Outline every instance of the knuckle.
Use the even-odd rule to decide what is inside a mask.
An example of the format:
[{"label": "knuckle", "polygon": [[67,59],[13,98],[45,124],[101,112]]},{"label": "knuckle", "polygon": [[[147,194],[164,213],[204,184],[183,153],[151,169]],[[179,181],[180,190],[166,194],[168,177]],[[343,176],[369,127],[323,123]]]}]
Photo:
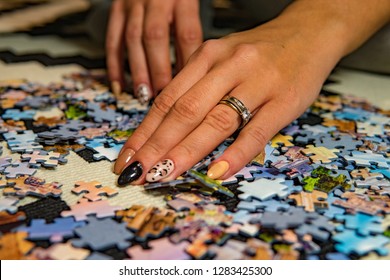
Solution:
[{"label": "knuckle", "polygon": [[175,102],[175,101],[170,95],[166,94],[161,94],[156,97],[152,107],[151,110],[155,111],[153,112],[157,112],[161,115],[166,115],[170,110]]},{"label": "knuckle", "polygon": [[145,143],[143,147],[142,148],[143,150],[148,151],[148,154],[151,154],[158,157],[158,155],[159,155],[165,151],[164,146],[161,145],[153,141],[154,142],[148,141],[150,142]]},{"label": "knuckle", "polygon": [[145,28],[143,36],[144,36],[145,41],[149,42],[158,41],[164,39],[166,36],[165,28],[158,24],[153,24],[155,23],[151,24],[148,24]]},{"label": "knuckle", "polygon": [[207,59],[212,57],[219,49],[220,45],[220,42],[216,39],[210,39],[212,40],[208,40],[202,44],[196,54],[198,57]]},{"label": "knuckle", "polygon": [[200,42],[202,36],[201,31],[195,28],[189,28],[187,29],[182,31],[178,33],[177,37],[180,42],[185,45],[192,45],[197,43]]},{"label": "knuckle", "polygon": [[252,126],[254,127],[249,127],[241,132],[241,133],[245,134],[242,136],[249,138],[249,143],[255,143],[259,147],[263,148],[269,140],[265,131],[264,128],[257,126]]},{"label": "knuckle", "polygon": [[125,36],[126,40],[128,43],[135,40],[140,40],[140,39],[142,35],[142,27],[137,25],[129,25],[126,30]]},{"label": "knuckle", "polygon": [[212,128],[212,129],[217,131],[221,133],[225,133],[236,129],[238,125],[237,120],[234,118],[230,117],[231,113],[231,112],[227,111],[230,109],[225,106],[220,106],[220,108],[214,110],[207,115],[204,121],[204,123]]},{"label": "knuckle", "polygon": [[182,120],[183,118],[189,120],[193,121],[196,116],[198,115],[199,111],[199,102],[193,99],[183,97],[175,103],[173,107],[173,113],[177,115],[178,118]]},{"label": "knuckle", "polygon": [[181,158],[185,158],[185,159],[189,160],[193,159],[197,157],[197,149],[194,149],[194,147],[189,146],[185,144],[179,144],[175,149],[178,153],[179,155],[180,153]]},{"label": "knuckle", "polygon": [[247,61],[249,62],[255,60],[258,55],[258,51],[256,47],[254,45],[250,44],[241,44],[237,46],[233,54],[233,59],[237,60],[241,63]]}]

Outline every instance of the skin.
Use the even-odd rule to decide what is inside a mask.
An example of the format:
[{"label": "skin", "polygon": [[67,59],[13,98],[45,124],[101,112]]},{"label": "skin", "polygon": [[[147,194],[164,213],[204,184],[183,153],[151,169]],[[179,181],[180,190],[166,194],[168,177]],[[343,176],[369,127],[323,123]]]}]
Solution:
[{"label": "skin", "polygon": [[[124,145],[123,150],[130,148],[136,152],[127,163],[115,166],[116,174],[135,161],[140,161],[144,169],[143,175],[131,184],[141,184],[145,182],[145,175],[159,160],[170,159],[175,163],[175,169],[164,181],[174,179],[207,155],[221,142],[235,132],[241,120],[237,113],[227,106],[217,104],[228,93],[242,101],[252,113],[253,118],[240,132],[238,138],[214,163],[222,160],[229,162],[229,169],[220,179],[229,178],[262,151],[267,142],[280,130],[304,112],[316,98],[326,78],[340,59],[357,48],[390,19],[390,0],[331,0],[296,0],[275,19],[253,29],[229,35],[220,39],[206,41],[200,45],[198,40],[199,26],[198,10],[187,8],[197,1],[159,1],[115,0],[107,38],[120,43],[108,49],[108,65],[111,80],[121,79],[123,41],[128,49],[130,67],[135,83],[148,82],[155,92],[164,89],[156,98],[147,116],[140,126]],[[171,80],[168,49],[169,27],[173,23],[175,31],[185,30],[177,39],[179,65],[186,61],[182,70]],[[127,14],[115,13],[116,5],[123,5],[127,3]],[[123,26],[132,26],[136,21],[139,27],[135,35]],[[179,6],[188,13],[183,14],[177,11]],[[192,24],[186,24],[187,17]]]}]

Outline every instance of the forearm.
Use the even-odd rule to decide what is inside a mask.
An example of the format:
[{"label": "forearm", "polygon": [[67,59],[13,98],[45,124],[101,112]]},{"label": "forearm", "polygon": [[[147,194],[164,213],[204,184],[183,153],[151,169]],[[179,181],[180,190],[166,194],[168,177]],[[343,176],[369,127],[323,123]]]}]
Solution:
[{"label": "forearm", "polygon": [[278,18],[270,23],[271,25],[295,25],[301,27],[301,34],[315,41],[321,42],[323,37],[323,43],[327,45],[332,44],[337,51],[340,58],[348,54],[357,48],[363,43],[379,29],[390,21],[390,1],[388,0],[323,0],[297,0],[285,9],[285,10]]}]

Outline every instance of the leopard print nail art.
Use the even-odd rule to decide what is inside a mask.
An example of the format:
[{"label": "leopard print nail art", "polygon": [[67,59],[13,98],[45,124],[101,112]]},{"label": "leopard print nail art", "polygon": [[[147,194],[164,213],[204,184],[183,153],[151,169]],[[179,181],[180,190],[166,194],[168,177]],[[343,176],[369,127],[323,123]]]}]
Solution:
[{"label": "leopard print nail art", "polygon": [[146,176],[146,181],[149,182],[156,182],[162,179],[167,177],[171,174],[174,169],[174,164],[172,160],[167,159],[158,163],[150,169]]}]

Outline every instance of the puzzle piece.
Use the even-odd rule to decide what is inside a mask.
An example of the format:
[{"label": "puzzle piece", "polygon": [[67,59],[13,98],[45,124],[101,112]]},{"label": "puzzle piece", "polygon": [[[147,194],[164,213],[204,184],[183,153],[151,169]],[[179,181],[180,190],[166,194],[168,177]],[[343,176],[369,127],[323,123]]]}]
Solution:
[{"label": "puzzle piece", "polygon": [[274,136],[271,140],[271,146],[274,148],[278,148],[279,146],[290,147],[295,145],[291,142],[293,139],[293,137],[289,135],[283,135],[279,133],[278,134]]},{"label": "puzzle piece", "polygon": [[261,170],[259,166],[253,165],[251,166],[246,166],[232,176],[224,180],[223,181],[223,185],[235,183],[239,182],[237,178],[242,178],[247,181],[253,181],[254,179],[253,175]]},{"label": "puzzle piece", "polygon": [[14,233],[7,233],[1,236],[0,237],[0,260],[13,260],[24,259],[26,254],[30,252],[34,246],[34,244],[26,240],[27,234],[26,232],[18,232]]},{"label": "puzzle piece", "polygon": [[333,162],[331,161],[338,158],[338,157],[335,153],[339,152],[339,150],[337,149],[328,149],[324,147],[316,147],[312,145],[307,145],[305,150],[303,148],[302,153],[309,156],[311,160],[315,163],[320,163],[318,162],[324,163],[328,163]]},{"label": "puzzle piece", "polygon": [[282,179],[270,180],[268,179],[262,178],[258,180],[253,182],[240,182],[239,190],[243,192],[243,194],[239,194],[239,199],[250,201],[251,199],[266,200],[276,196],[280,198],[284,198],[289,194],[287,190],[288,186],[281,184],[285,181]]},{"label": "puzzle piece", "polygon": [[371,215],[376,215],[383,212],[389,215],[390,211],[390,207],[385,201],[377,200],[372,201],[369,197],[350,192],[346,192],[340,197],[348,199],[345,201],[340,199],[334,200],[333,204],[346,209],[353,214],[359,212],[365,213]]},{"label": "puzzle piece", "polygon": [[328,204],[326,201],[327,197],[326,193],[314,190],[314,191],[310,193],[306,192],[301,192],[297,194],[290,194],[288,198],[295,200],[297,206],[303,206],[305,210],[309,212],[313,212],[318,209],[320,210],[328,208]]},{"label": "puzzle piece", "polygon": [[23,154],[21,155],[21,159],[25,161],[27,160],[30,167],[38,167],[41,165],[45,167],[55,167],[58,165],[58,161],[61,155],[59,153],[36,150],[37,151],[33,151],[33,153]]},{"label": "puzzle piece", "polygon": [[77,204],[70,206],[71,210],[61,212],[61,217],[66,217],[73,216],[76,221],[82,221],[88,219],[88,215],[96,215],[97,218],[111,217],[115,215],[115,211],[122,209],[118,206],[110,206],[107,200],[103,200],[99,201],[89,202],[86,199],[85,201],[81,201]]},{"label": "puzzle piece", "polygon": [[278,231],[281,231],[288,228],[295,228],[300,226],[305,223],[309,222],[311,220],[316,218],[318,214],[314,212],[312,213],[307,212],[301,208],[290,207],[289,211],[283,212],[266,212],[257,220],[252,220],[252,223],[259,223],[262,227],[270,229],[274,229]]},{"label": "puzzle piece", "polygon": [[17,208],[15,205],[19,200],[20,199],[9,197],[4,197],[0,199],[0,212],[2,211],[6,211],[11,214],[13,214],[17,212]]},{"label": "puzzle piece", "polygon": [[356,166],[369,167],[373,165],[377,166],[379,168],[389,169],[390,166],[389,166],[388,162],[390,162],[390,159],[385,158],[382,154],[376,154],[368,150],[364,151],[366,152],[353,151],[351,156],[345,156],[344,159],[350,162],[355,162]]},{"label": "puzzle piece", "polygon": [[357,213],[354,215],[336,215],[336,220],[346,224],[342,227],[338,227],[338,231],[344,230],[344,226],[347,229],[351,229],[356,230],[357,233],[363,236],[367,236],[371,234],[371,235],[380,234],[384,232],[384,230],[381,224],[382,224],[383,219],[379,217],[365,214],[363,213]]},{"label": "puzzle piece", "polygon": [[118,122],[122,118],[122,114],[118,113],[114,110],[108,107],[104,109],[102,109],[99,103],[96,103],[90,102],[87,104],[88,114],[90,117],[94,118],[94,121],[98,123],[107,122],[111,123],[112,125]]},{"label": "puzzle piece", "polygon": [[18,109],[8,109],[2,116],[3,119],[11,119],[15,121],[26,120],[32,120],[34,117],[36,113],[36,111],[34,110],[27,110],[21,111]]},{"label": "puzzle piece", "polygon": [[23,133],[19,133],[15,131],[7,132],[9,133],[4,133],[3,136],[6,140],[9,147],[12,152],[33,152],[34,150],[38,150],[43,148],[42,145],[41,145],[36,142],[37,136],[34,132],[30,130],[25,130],[27,131],[23,131]]},{"label": "puzzle piece", "polygon": [[90,253],[90,251],[86,249],[80,248],[76,248],[72,246],[71,241],[66,243],[59,243],[52,245],[47,249],[39,248],[34,249],[31,255],[35,257],[36,259],[41,260],[83,260],[87,258]]},{"label": "puzzle piece", "polygon": [[80,247],[89,247],[94,250],[102,250],[107,249],[111,247],[116,247],[119,249],[124,249],[129,248],[131,244],[128,240],[133,239],[134,235],[130,231],[126,229],[126,223],[119,223],[109,218],[102,219],[98,219],[94,217],[89,217],[85,226],[77,228],[75,230],[76,235],[80,237],[80,239],[76,239],[71,242],[73,246]]},{"label": "puzzle piece", "polygon": [[167,210],[160,210],[154,207],[146,207],[138,205],[133,205],[130,209],[126,210],[117,211],[116,216],[122,218],[122,221],[126,222],[128,228],[135,232],[137,241],[138,240],[144,241],[149,238],[157,238],[161,236],[169,230],[174,228],[174,223],[176,216],[174,212]]},{"label": "puzzle piece", "polygon": [[242,242],[237,240],[228,240],[224,246],[212,245],[208,248],[208,253],[214,256],[214,258],[212,259],[219,260],[238,260],[245,259],[245,257],[244,252],[247,246],[246,242]]},{"label": "puzzle piece", "polygon": [[11,159],[12,161],[11,157],[3,157],[5,158],[0,158],[0,173],[2,173],[6,167],[11,165]]},{"label": "puzzle piece", "polygon": [[316,216],[310,217],[312,218],[306,222],[308,223],[303,224],[296,229],[295,230],[298,236],[304,237],[307,234],[318,240],[322,242],[325,242],[329,240],[329,238],[334,231],[336,227],[332,224],[331,224],[328,218],[324,216],[317,214]]},{"label": "puzzle piece", "polygon": [[341,174],[336,177],[330,176],[331,170],[322,166],[318,166],[312,173],[312,177],[305,177],[302,181],[304,184],[304,189],[310,192],[316,189],[322,191],[326,193],[330,193],[336,188],[340,188],[345,191],[351,189],[351,185],[347,183],[347,179],[345,175]]},{"label": "puzzle piece", "polygon": [[18,162],[20,161],[16,161],[12,163],[11,166],[6,167],[4,171],[2,172],[5,174],[7,178],[15,178],[19,176],[22,176],[27,175],[31,176],[35,174],[37,170],[32,168],[30,168],[28,163]]},{"label": "puzzle piece", "polygon": [[66,218],[58,218],[54,220],[54,223],[45,223],[45,219],[36,219],[32,220],[30,226],[26,227],[25,225],[17,229],[28,233],[28,238],[31,240],[49,240],[54,243],[55,242],[62,242],[64,238],[70,238],[74,236],[73,230],[77,228],[85,225],[85,221],[77,222],[76,223],[72,217]]},{"label": "puzzle piece", "polygon": [[221,193],[226,195],[230,197],[233,197],[234,195],[230,190],[222,185],[220,181],[214,180],[210,178],[206,175],[199,172],[195,170],[189,170],[188,173],[189,176],[195,179],[202,184],[205,188],[209,189],[212,193],[215,192]]},{"label": "puzzle piece", "polygon": [[84,193],[83,197],[91,201],[95,201],[102,200],[102,196],[105,195],[108,197],[111,197],[118,194],[118,191],[117,191],[112,188],[105,186],[107,187],[102,187],[102,186],[99,181],[86,182],[82,181],[78,181],[75,183],[75,187],[71,191],[77,194]]},{"label": "puzzle piece", "polygon": [[340,244],[335,245],[336,250],[342,253],[346,254],[350,254],[355,253],[359,255],[364,255],[373,251],[377,252],[380,255],[387,255],[388,251],[384,246],[389,243],[390,239],[382,235],[370,236],[361,236],[357,234],[354,230],[345,230],[339,234],[333,235],[332,239]]},{"label": "puzzle piece", "polygon": [[175,243],[170,242],[168,238],[160,238],[162,239],[153,240],[148,243],[151,249],[142,249],[142,247],[138,245],[130,248],[126,250],[127,253],[131,259],[138,260],[186,260],[191,258],[185,251],[189,244],[189,241],[183,241],[179,243],[173,244]]},{"label": "puzzle piece", "polygon": [[62,194],[62,190],[59,188],[62,186],[59,182],[46,183],[41,179],[36,177],[23,175],[24,176],[19,177],[16,179],[12,179],[8,180],[8,184],[11,186],[4,189],[4,195],[15,195],[20,197],[24,197],[28,195],[41,197],[52,196],[57,197]]},{"label": "puzzle piece", "polygon": [[380,124],[375,124],[363,122],[357,122],[357,132],[362,134],[366,134],[368,136],[373,136],[371,137],[384,134],[384,127],[382,123]]}]

